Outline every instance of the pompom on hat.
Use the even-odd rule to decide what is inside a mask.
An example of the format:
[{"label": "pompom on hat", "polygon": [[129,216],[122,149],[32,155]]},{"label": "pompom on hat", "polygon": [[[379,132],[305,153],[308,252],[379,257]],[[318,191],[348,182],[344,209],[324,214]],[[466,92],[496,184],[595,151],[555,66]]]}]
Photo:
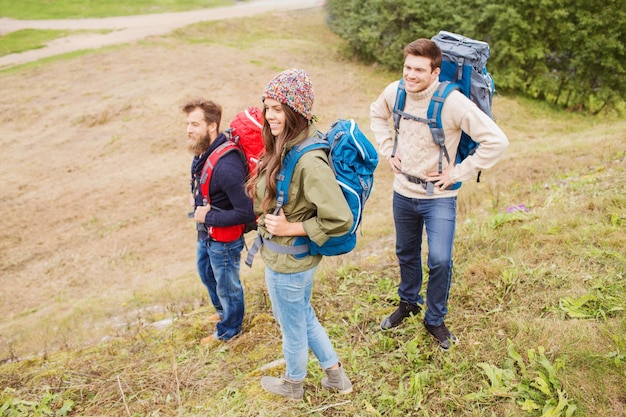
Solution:
[{"label": "pompom on hat", "polygon": [[266,86],[263,101],[267,98],[273,99],[288,106],[296,112],[300,114],[310,121],[313,117],[312,110],[314,95],[312,83],[306,71],[299,69],[292,68],[284,71],[273,78]]}]

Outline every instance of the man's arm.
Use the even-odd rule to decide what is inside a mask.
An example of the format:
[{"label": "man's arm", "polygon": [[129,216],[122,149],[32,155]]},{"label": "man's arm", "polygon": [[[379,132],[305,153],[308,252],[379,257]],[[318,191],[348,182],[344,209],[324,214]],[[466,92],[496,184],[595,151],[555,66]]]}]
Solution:
[{"label": "man's arm", "polygon": [[205,214],[204,223],[208,225],[221,227],[247,223],[255,220],[252,199],[245,193],[245,182],[247,173],[247,169],[243,164],[240,156],[235,152],[231,152],[221,158],[214,169],[212,181],[219,181],[216,188],[217,193],[211,195],[211,209]]},{"label": "man's arm", "polygon": [[386,87],[377,99],[370,106],[370,127],[375,137],[378,147],[379,153],[386,158],[390,157],[393,149],[394,133],[390,125],[390,121],[393,111],[393,105],[398,82],[394,82]]},{"label": "man's arm", "polygon": [[[474,141],[480,144],[474,154],[469,156],[459,164],[449,169],[449,178],[452,183],[474,179],[479,170],[485,170],[494,166],[502,157],[509,144],[508,138],[495,122],[466,97],[454,91],[448,98],[444,106],[442,115],[445,129],[445,123],[457,123],[457,135],[460,129],[470,135]],[[449,99],[451,106],[446,110]],[[446,115],[447,110],[450,114]],[[450,154],[451,158],[455,155]]]}]

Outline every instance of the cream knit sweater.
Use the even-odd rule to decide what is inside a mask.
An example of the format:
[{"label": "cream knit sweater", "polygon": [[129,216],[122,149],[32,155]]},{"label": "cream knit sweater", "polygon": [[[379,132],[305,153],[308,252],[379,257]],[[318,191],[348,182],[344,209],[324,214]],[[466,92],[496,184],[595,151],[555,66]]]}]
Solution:
[{"label": "cream knit sweater", "polygon": [[[473,180],[479,171],[491,168],[502,156],[508,145],[508,139],[499,127],[471,101],[458,91],[453,91],[445,101],[442,112],[442,123],[444,128],[446,148],[453,164],[462,131],[466,132],[480,145],[475,153],[451,170],[450,177],[454,182]],[[438,171],[440,148],[434,142],[427,124],[404,119],[400,123],[398,145],[396,156],[401,159],[403,172],[415,177],[424,178],[427,172]],[[371,128],[379,148],[379,153],[387,159],[391,156],[394,142],[394,134],[392,120],[392,113],[398,84],[396,80],[387,86],[380,96],[370,105]],[[395,174],[393,190],[408,198],[437,198],[457,196],[458,190],[440,190],[436,187],[433,196],[427,196],[423,185],[411,183],[403,174]],[[404,112],[419,117],[425,118],[431,97],[439,85],[437,80],[427,90],[417,93],[407,93]],[[448,165],[444,156],[443,161],[444,168]]]}]

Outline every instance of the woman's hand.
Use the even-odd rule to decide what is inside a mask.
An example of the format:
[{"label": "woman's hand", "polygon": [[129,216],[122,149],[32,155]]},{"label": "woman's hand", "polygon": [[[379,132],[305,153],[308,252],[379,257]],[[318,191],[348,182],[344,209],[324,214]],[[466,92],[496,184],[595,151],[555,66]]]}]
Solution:
[{"label": "woman's hand", "polygon": [[266,214],[264,223],[267,230],[270,234],[277,236],[305,236],[306,234],[302,222],[290,222],[287,220],[283,210],[281,209],[277,215],[270,214]]}]

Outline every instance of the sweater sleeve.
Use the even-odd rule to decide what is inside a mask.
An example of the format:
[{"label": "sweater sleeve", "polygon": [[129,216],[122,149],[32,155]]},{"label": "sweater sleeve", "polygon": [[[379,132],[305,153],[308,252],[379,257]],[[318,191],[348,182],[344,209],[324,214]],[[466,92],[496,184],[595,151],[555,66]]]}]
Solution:
[{"label": "sweater sleeve", "polygon": [[205,218],[205,224],[209,226],[216,226],[221,227],[242,224],[253,221],[255,218],[252,199],[245,193],[245,184],[247,172],[246,168],[243,164],[239,155],[235,152],[231,152],[222,157],[215,166],[209,192],[211,199],[211,209],[207,214]]},{"label": "sweater sleeve", "polygon": [[[460,93],[454,92],[449,97],[451,106],[444,105],[442,116],[444,120],[444,126],[457,126],[463,131],[470,135],[474,141],[480,144],[475,152],[453,168],[450,174],[451,180],[455,182],[469,180],[475,177],[479,170],[485,170],[494,166],[502,157],[509,144],[508,139],[498,125],[472,102]],[[446,118],[457,119],[446,125]],[[446,115],[446,110],[450,111]]]},{"label": "sweater sleeve", "polygon": [[390,119],[393,113],[393,107],[399,81],[395,81],[387,86],[376,100],[370,106],[370,118],[371,122],[370,127],[375,137],[379,149],[379,153],[386,158],[390,158],[393,148],[394,135],[390,123]]}]

